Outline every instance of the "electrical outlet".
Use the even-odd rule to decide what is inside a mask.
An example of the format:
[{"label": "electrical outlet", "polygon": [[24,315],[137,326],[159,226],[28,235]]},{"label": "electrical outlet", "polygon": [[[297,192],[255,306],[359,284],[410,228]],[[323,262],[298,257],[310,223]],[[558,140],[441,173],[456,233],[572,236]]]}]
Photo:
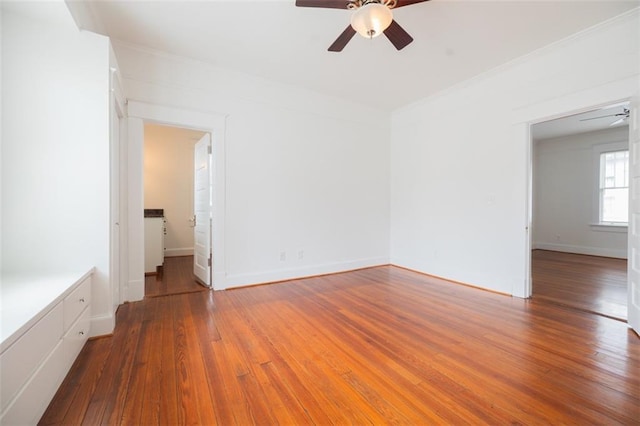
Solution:
[{"label": "electrical outlet", "polygon": [[299,250],[298,253],[298,260],[303,260],[304,258],[304,252],[303,250]]},{"label": "electrical outlet", "polygon": [[284,262],[285,260],[286,262],[286,253],[285,251],[281,251],[280,254],[280,261]]}]

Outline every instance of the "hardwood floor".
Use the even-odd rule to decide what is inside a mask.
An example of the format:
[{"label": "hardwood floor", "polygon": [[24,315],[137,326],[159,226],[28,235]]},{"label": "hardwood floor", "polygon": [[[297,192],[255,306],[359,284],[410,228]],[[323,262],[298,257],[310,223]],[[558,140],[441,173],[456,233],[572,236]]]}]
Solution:
[{"label": "hardwood floor", "polygon": [[219,292],[208,291],[149,298],[121,306],[114,336],[89,341],[41,420],[41,424],[175,425],[180,424],[414,424],[638,424],[640,417],[640,338],[622,322],[538,300],[523,300],[455,284],[390,266],[281,283]]},{"label": "hardwood floor", "polygon": [[623,259],[618,259],[541,250],[533,250],[532,255],[533,295],[534,299],[555,303],[625,321],[627,317],[627,261]]},{"label": "hardwood floor", "polygon": [[181,256],[177,257],[165,257],[163,269],[163,273],[158,275],[145,276],[145,297],[154,297],[193,292],[208,291],[208,289],[196,282],[193,275],[193,256]]}]

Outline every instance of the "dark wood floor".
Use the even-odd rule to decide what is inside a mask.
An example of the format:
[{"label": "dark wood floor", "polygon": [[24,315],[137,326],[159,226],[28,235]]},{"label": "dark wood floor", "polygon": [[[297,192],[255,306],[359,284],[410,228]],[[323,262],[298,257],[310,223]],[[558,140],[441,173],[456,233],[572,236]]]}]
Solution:
[{"label": "dark wood floor", "polygon": [[181,424],[414,424],[638,424],[640,417],[640,338],[619,321],[535,299],[523,300],[463,286],[389,266],[283,283],[218,292],[208,291],[147,298],[140,302],[125,304],[118,311],[114,336],[89,341],[46,412],[40,424],[176,425]]},{"label": "dark wood floor", "polygon": [[193,292],[208,291],[204,286],[200,285],[195,281],[193,273],[193,256],[181,256],[177,257],[165,257],[161,274],[145,276],[145,297],[154,297]]},{"label": "dark wood floor", "polygon": [[533,299],[541,300],[591,312],[626,321],[627,317],[627,260],[541,250],[533,250],[532,257]]}]

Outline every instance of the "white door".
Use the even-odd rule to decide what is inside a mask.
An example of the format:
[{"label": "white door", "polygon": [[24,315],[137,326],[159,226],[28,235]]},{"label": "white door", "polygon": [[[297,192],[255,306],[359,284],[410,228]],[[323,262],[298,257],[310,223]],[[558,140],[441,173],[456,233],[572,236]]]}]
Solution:
[{"label": "white door", "polygon": [[640,335],[640,128],[639,99],[635,96],[630,105],[629,132],[630,184],[629,247],[628,276],[628,324]]},{"label": "white door", "polygon": [[211,139],[209,134],[205,134],[195,145],[194,160],[194,213],[195,217],[194,236],[194,274],[197,280],[207,286],[211,287],[211,265],[212,261],[211,248]]}]

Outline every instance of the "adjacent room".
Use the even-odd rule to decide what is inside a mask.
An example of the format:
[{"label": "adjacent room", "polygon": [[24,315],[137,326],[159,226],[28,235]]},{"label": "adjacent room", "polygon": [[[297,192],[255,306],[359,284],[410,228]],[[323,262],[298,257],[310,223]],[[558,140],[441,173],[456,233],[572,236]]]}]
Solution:
[{"label": "adjacent room", "polygon": [[626,102],[532,125],[533,157],[533,250],[532,255],[533,297],[625,321],[627,317],[627,281],[629,188],[629,130],[628,126],[629,104]]},{"label": "adjacent room", "polygon": [[[0,3],[1,88],[0,211],[1,330],[0,351],[0,424],[636,424],[640,416],[640,6],[639,0],[406,0],[4,1]],[[557,124],[572,119],[590,128],[558,132]]]},{"label": "adjacent room", "polygon": [[[162,295],[192,291],[199,291],[200,287],[193,282],[195,236],[197,232],[194,199],[196,191],[195,178],[195,156],[196,144],[206,135],[203,131],[160,125],[151,123],[144,126],[144,165],[143,169],[145,224],[144,228],[145,268],[145,296]],[[179,280],[175,274],[180,269],[189,279]],[[169,276],[163,274],[168,270]]]}]

